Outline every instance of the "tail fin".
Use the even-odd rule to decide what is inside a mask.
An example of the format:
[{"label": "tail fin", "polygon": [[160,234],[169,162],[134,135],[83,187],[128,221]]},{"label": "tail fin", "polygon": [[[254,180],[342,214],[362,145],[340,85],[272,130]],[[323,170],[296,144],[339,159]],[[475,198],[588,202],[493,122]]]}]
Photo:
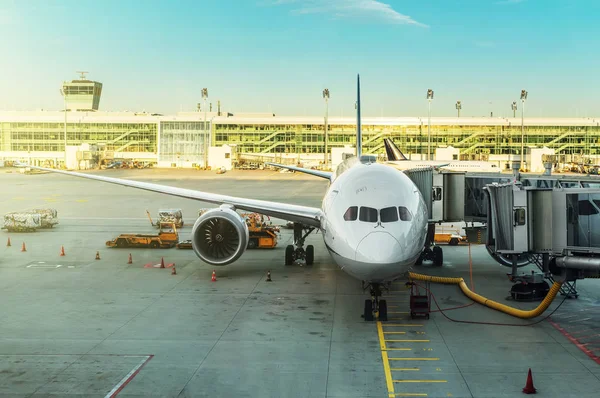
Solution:
[{"label": "tail fin", "polygon": [[362,154],[362,143],[361,120],[361,113],[360,90],[360,77],[361,76],[357,75],[357,101],[356,105],[357,113],[357,125],[356,148],[356,154],[357,158],[360,158]]},{"label": "tail fin", "polygon": [[406,157],[390,138],[385,138],[384,141],[385,148],[388,160],[391,161],[395,161],[408,160]]}]

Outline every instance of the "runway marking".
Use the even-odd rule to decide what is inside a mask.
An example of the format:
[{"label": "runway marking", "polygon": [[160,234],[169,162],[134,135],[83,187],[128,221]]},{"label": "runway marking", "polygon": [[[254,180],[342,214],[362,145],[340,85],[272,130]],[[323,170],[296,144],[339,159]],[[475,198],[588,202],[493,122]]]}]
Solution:
[{"label": "runway marking", "polygon": [[558,324],[552,321],[548,322],[553,326],[570,341],[578,347],[582,351],[591,359],[595,362],[600,365],[600,357],[595,355],[592,351],[585,347],[585,344],[580,343],[577,339],[564,329]]},{"label": "runway marking", "polygon": [[153,355],[148,355],[137,365],[118,383],[113,388],[104,398],[113,398],[117,396],[126,386],[153,357]]},{"label": "runway marking", "polygon": [[384,338],[382,325],[380,321],[377,321],[377,327],[381,351],[382,359],[388,392],[389,396],[391,397],[395,396],[394,386],[393,385],[390,367],[389,363],[388,356],[386,349],[387,349],[386,343]]},{"label": "runway marking", "polygon": [[430,340],[384,340],[387,342],[430,342]]}]

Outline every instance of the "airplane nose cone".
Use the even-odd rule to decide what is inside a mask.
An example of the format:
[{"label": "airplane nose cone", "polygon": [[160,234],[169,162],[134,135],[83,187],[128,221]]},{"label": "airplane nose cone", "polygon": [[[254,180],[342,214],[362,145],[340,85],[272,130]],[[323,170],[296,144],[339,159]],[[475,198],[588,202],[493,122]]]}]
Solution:
[{"label": "airplane nose cone", "polygon": [[370,232],[359,244],[356,250],[356,261],[375,263],[392,263],[398,260],[400,252],[400,246],[398,241],[393,236],[386,232]]}]

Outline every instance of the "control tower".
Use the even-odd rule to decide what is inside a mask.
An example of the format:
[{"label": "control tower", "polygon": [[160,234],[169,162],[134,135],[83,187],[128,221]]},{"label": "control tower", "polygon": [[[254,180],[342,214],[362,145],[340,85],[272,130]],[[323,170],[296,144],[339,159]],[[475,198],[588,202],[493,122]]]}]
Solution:
[{"label": "control tower", "polygon": [[102,83],[88,80],[84,77],[87,72],[76,72],[80,74],[80,79],[69,82],[64,82],[62,86],[61,93],[65,98],[65,108],[71,111],[96,111],[99,109],[99,105],[102,89]]}]

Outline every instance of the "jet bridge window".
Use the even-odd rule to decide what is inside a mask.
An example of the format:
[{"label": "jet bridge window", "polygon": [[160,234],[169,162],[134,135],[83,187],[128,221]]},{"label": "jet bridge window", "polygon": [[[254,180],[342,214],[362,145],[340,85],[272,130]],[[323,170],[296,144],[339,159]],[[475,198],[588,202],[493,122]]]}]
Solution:
[{"label": "jet bridge window", "polygon": [[353,206],[348,208],[344,215],[344,220],[347,221],[354,221],[357,219],[358,213],[358,208],[357,206]]},{"label": "jet bridge window", "polygon": [[407,208],[403,206],[399,206],[398,208],[400,216],[400,219],[403,221],[410,221],[412,220],[412,216],[410,212]]},{"label": "jet bridge window", "polygon": [[376,209],[368,207],[361,207],[360,209],[359,220],[365,222],[377,222],[378,220],[378,212]]},{"label": "jet bridge window", "polygon": [[397,207],[389,207],[380,210],[380,218],[382,223],[390,222],[394,222],[398,221],[398,212],[396,208]]}]

